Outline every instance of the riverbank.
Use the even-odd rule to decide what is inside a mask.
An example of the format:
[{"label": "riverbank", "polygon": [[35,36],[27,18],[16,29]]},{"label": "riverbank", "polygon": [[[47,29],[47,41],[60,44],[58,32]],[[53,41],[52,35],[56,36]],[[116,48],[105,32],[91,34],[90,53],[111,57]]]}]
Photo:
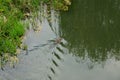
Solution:
[{"label": "riverbank", "polygon": [[22,23],[21,20],[25,20],[25,19],[30,17],[30,14],[38,10],[39,10],[40,5],[41,3],[43,4],[47,4],[49,6],[53,6],[55,10],[62,10],[67,11],[68,9],[68,5],[72,5],[71,4],[70,0],[51,0],[53,1],[49,0],[31,0],[27,1],[23,0],[7,0],[3,1],[5,0],[0,0],[0,64],[2,71],[4,66],[9,60],[11,62],[14,67],[14,63],[18,62],[17,56],[19,52],[20,54],[19,49],[22,47],[20,46],[22,42],[21,41],[23,36],[24,36],[26,29],[25,24]]}]

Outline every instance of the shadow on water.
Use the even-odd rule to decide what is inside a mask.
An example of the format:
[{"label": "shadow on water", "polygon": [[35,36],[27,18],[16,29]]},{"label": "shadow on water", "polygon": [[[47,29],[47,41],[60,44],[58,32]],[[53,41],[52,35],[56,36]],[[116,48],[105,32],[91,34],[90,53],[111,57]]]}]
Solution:
[{"label": "shadow on water", "polygon": [[72,5],[69,11],[67,12],[62,12],[61,15],[61,30],[63,33],[62,37],[69,43],[67,47],[68,47],[69,51],[73,53],[73,54],[82,58],[84,60],[87,55],[89,59],[94,62],[98,62],[107,61],[105,60],[111,57],[115,57],[117,59],[115,60],[120,60],[120,22],[119,24],[120,18],[120,1],[118,0],[73,0]]}]

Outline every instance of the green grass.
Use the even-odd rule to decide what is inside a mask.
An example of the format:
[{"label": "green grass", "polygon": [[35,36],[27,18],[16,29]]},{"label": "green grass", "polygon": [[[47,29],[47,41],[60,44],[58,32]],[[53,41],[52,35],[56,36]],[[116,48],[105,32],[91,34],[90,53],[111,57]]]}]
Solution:
[{"label": "green grass", "polygon": [[[25,29],[22,23],[14,18],[12,19],[11,17],[9,20],[8,18],[6,22],[5,23],[3,19],[0,23],[1,24],[0,31],[1,29],[0,34],[0,53],[9,53],[10,55],[15,56],[13,55],[16,51],[16,47],[17,48],[19,44],[20,46],[20,37],[24,35],[25,31]],[[0,55],[3,56],[2,54]]]},{"label": "green grass", "polygon": [[[20,46],[21,42],[21,37],[24,35],[25,31],[25,27],[21,22],[21,20],[25,18],[25,14],[28,13],[34,12],[38,10],[39,10],[40,5],[41,1],[43,4],[47,4],[53,7],[55,8],[53,9],[60,10],[66,10],[64,11],[68,10],[68,5],[71,5],[67,3],[69,2],[70,4],[70,1],[69,0],[0,0],[0,59],[5,61],[2,61],[2,62],[7,61],[7,58],[5,58],[6,53],[10,57],[18,56],[16,54],[16,49]],[[65,1],[69,1],[67,2]]]}]

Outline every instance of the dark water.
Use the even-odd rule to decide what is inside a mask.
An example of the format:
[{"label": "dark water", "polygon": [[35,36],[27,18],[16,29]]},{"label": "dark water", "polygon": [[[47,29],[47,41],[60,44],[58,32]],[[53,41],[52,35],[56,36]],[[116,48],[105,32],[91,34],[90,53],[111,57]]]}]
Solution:
[{"label": "dark water", "polygon": [[120,22],[119,24],[120,18],[120,4],[119,6],[120,1],[116,0],[97,0],[99,1],[93,0],[75,0],[77,1],[73,1],[73,3],[69,11],[70,12],[62,13],[61,18],[61,31],[63,32],[62,36],[67,40],[69,44],[68,49],[76,55],[80,57],[84,58],[86,54],[85,51],[87,51],[87,56],[94,62],[101,62],[106,61],[109,57],[113,57],[114,56],[116,60],[119,60],[120,58],[119,50],[120,48]]},{"label": "dark water", "polygon": [[[42,27],[41,31],[36,33],[31,29],[27,32],[26,37],[25,44],[28,44],[29,54],[27,55],[26,56],[24,51],[19,57],[21,59],[14,69],[12,68],[7,67],[6,66],[5,71],[0,71],[0,80],[120,80],[120,31],[120,27],[119,23],[120,19],[120,1],[118,0],[73,0],[72,4],[67,12],[63,12],[59,13],[52,10],[51,13],[51,21],[49,21],[45,18],[44,18],[39,15],[36,19],[37,25],[41,25]],[[60,37],[62,37],[61,43],[55,44],[55,40],[59,38]],[[46,11],[44,10],[42,11],[46,13]],[[42,18],[42,21],[38,20]],[[30,24],[30,26],[34,26],[32,25]],[[46,16],[46,14],[43,15]]]},{"label": "dark water", "polygon": [[[66,65],[64,70],[63,71],[62,78],[59,79],[62,80],[119,80],[120,78],[120,71],[119,73],[120,65],[120,30],[119,32],[120,28],[120,1],[118,0],[73,0],[72,5],[69,10],[68,12],[62,12],[61,15],[61,20],[60,29],[62,32],[62,36],[68,43],[67,48],[72,57],[68,57],[68,61],[64,62],[65,64]],[[74,55],[74,59],[73,57]]]}]

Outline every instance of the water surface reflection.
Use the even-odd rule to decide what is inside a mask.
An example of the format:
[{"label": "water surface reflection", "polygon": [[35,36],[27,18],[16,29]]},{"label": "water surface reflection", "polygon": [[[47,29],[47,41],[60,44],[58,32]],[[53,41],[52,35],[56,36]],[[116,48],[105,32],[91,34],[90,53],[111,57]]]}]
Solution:
[{"label": "water surface reflection", "polygon": [[98,1],[94,0],[91,1],[87,0],[81,0],[77,1],[73,1],[73,3],[70,10],[67,13],[63,12],[61,16],[61,30],[63,31],[63,35],[62,35],[68,42],[68,48],[71,53],[71,50],[74,54],[83,58],[87,55],[91,60],[96,61],[104,61],[110,57],[113,56],[118,60],[119,60],[120,52],[119,54],[120,48],[120,23],[119,25],[120,18],[119,18],[120,16],[119,11],[120,13],[119,4],[118,6],[119,1],[107,0],[102,0]]},{"label": "water surface reflection", "polygon": [[[40,32],[36,33],[31,29],[29,30],[27,35],[26,36],[27,38],[25,42],[28,46],[29,54],[26,56],[23,54],[20,55],[20,61],[16,68],[14,69],[4,68],[6,69],[4,72],[0,70],[0,79],[7,80],[120,80],[120,60],[119,62],[120,56],[120,33],[119,28],[120,30],[119,23],[120,11],[119,7],[120,1],[118,0],[71,0],[73,1],[71,6],[68,12],[63,12],[59,14],[60,13],[53,11],[55,10],[51,10],[50,16],[49,16],[51,20],[47,20],[46,18],[42,17],[42,20],[39,20],[40,14],[37,19],[36,17],[37,22],[41,22],[42,29]],[[63,39],[58,44],[54,44],[56,40],[56,39],[61,38]],[[44,9],[43,7],[43,12],[47,13],[46,12],[45,10],[47,8],[46,5]]]},{"label": "water surface reflection", "polygon": [[67,12],[63,12],[61,13],[61,17],[60,30],[62,31],[62,35],[61,35],[67,42],[68,43],[67,48],[69,52],[64,57],[64,63],[63,61],[64,67],[62,67],[63,72],[62,75],[58,76],[59,80],[92,80],[119,80],[120,78],[119,76],[120,72],[119,73],[120,65],[120,30],[120,22],[119,24],[120,18],[119,19],[120,15],[120,4],[119,6],[120,1],[118,0],[73,0],[72,5],[69,11]]}]

